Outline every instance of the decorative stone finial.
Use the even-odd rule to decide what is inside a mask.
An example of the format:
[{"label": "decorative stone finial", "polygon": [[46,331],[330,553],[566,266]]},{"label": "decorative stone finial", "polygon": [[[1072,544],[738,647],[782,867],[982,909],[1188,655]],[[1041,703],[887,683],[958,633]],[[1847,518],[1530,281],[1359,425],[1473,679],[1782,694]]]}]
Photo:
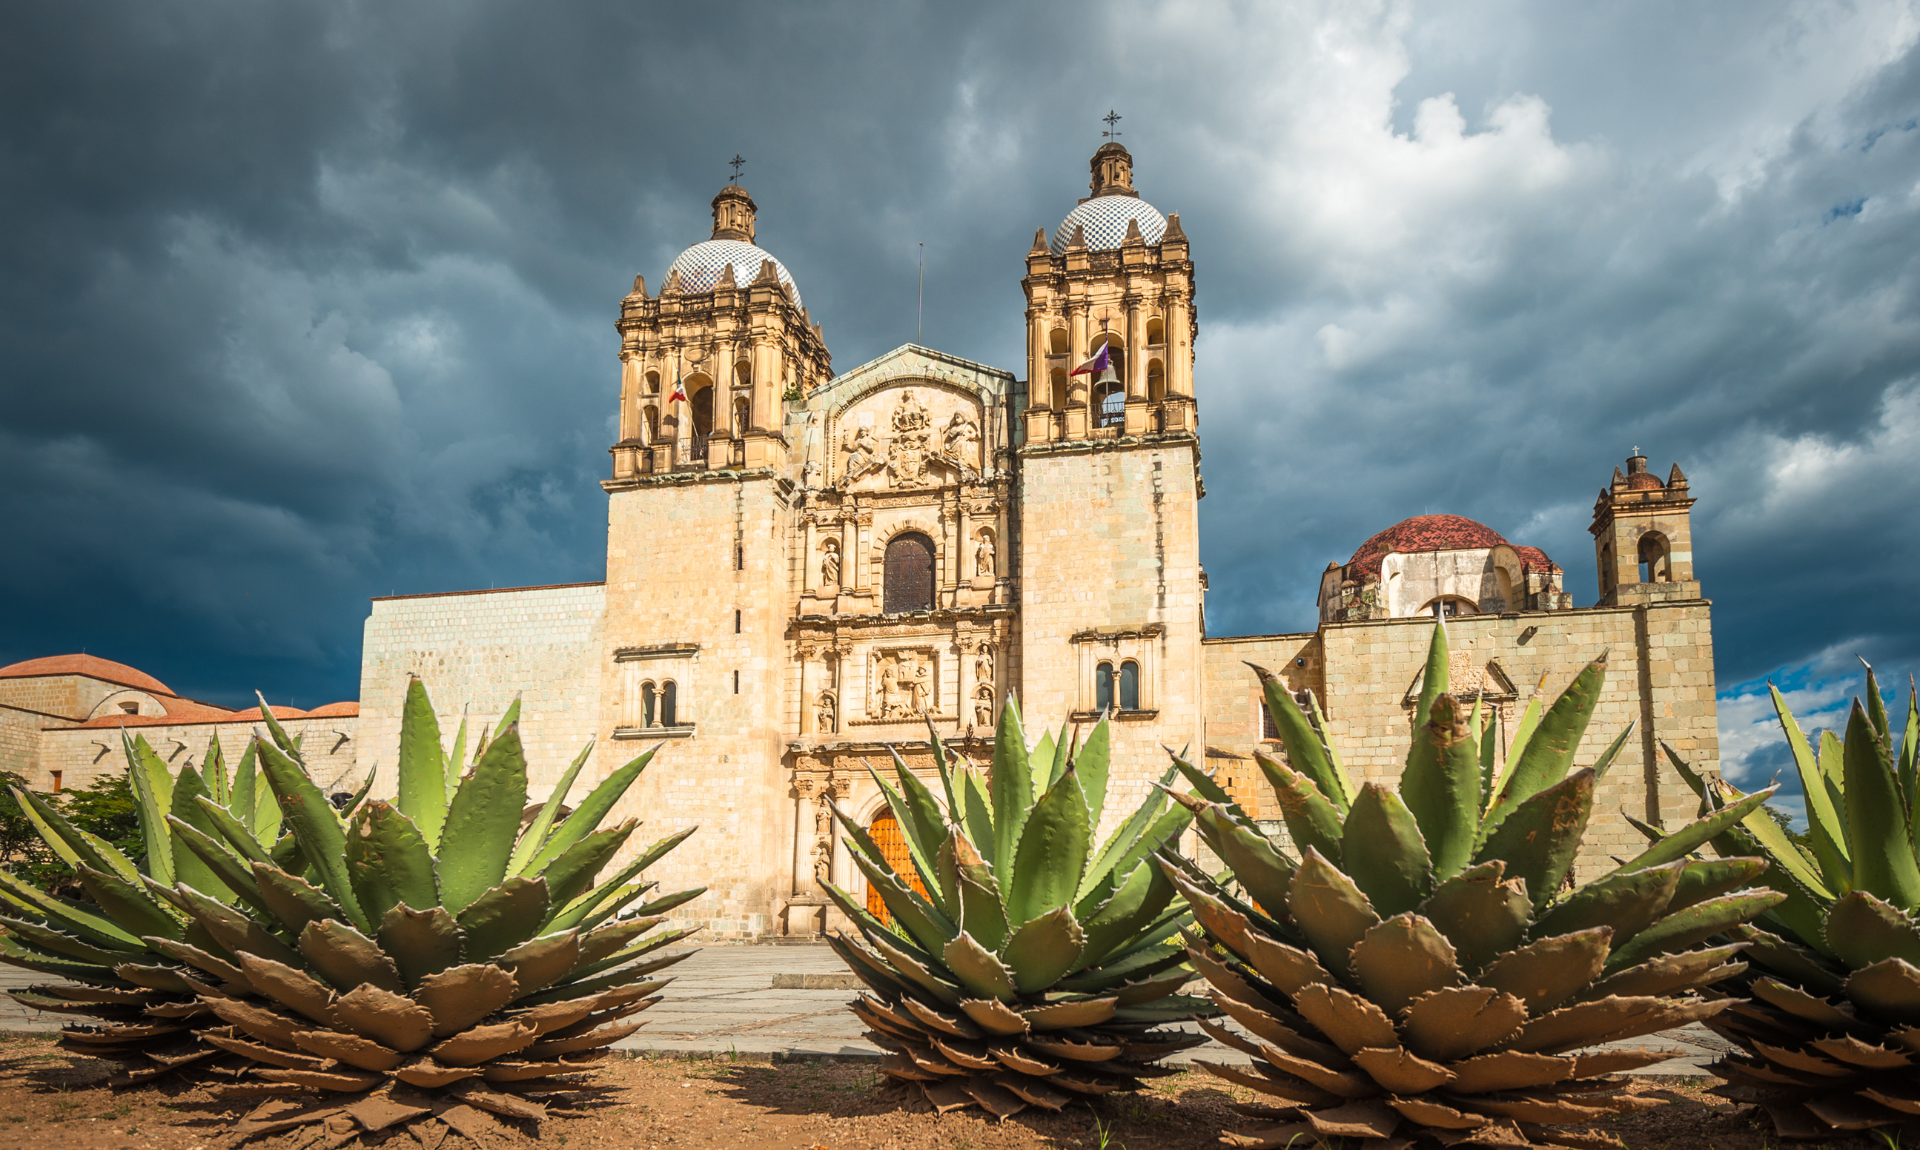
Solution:
[{"label": "decorative stone finial", "polygon": [[1130,154],[1124,146],[1116,142],[1109,142],[1099,148],[1091,159],[1091,189],[1093,197],[1112,196],[1138,197],[1132,182],[1132,163]]},{"label": "decorative stone finial", "polygon": [[721,189],[711,202],[714,221],[712,239],[727,239],[750,243],[754,242],[757,207],[747,192],[741,185],[730,183]]}]

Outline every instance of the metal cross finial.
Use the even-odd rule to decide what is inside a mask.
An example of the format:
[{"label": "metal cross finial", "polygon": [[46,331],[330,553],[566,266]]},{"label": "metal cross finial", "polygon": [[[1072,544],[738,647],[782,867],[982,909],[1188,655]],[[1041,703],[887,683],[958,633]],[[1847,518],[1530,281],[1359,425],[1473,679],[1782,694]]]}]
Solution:
[{"label": "metal cross finial", "polygon": [[1117,123],[1124,118],[1111,109],[1109,113],[1101,119],[1108,125],[1108,130],[1103,133],[1103,137],[1116,139],[1122,134],[1117,128]]},{"label": "metal cross finial", "polygon": [[741,155],[736,152],[736,156],[729,162],[734,169],[733,174],[729,181],[731,183],[737,183],[740,176],[740,170],[745,162]]},{"label": "metal cross finial", "polygon": [[1632,450],[1632,454],[1637,457],[1641,454],[1636,444]]}]

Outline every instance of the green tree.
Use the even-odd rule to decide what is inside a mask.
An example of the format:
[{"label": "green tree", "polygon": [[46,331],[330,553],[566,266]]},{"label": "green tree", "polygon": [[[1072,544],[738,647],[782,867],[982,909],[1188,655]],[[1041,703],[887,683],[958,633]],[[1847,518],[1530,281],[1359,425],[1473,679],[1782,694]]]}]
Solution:
[{"label": "green tree", "polygon": [[45,885],[40,874],[48,865],[55,862],[54,856],[40,837],[18,801],[10,794],[13,788],[26,788],[26,780],[14,772],[0,771],[0,860],[17,873],[33,876],[31,881]]},{"label": "green tree", "polygon": [[[84,900],[91,900],[74,876],[47,845],[12,794],[13,788],[27,789],[26,779],[12,772],[0,771],[0,861],[13,873],[41,889]],[[118,771],[103,775],[86,789],[47,796],[76,827],[103,838],[133,859],[144,853],[144,841],[126,773]]]}]

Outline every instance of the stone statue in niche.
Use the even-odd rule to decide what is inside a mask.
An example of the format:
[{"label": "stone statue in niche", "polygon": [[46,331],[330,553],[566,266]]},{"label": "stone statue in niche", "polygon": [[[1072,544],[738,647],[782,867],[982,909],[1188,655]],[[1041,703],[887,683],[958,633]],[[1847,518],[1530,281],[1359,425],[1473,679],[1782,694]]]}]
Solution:
[{"label": "stone statue in niche", "polygon": [[945,453],[954,463],[964,469],[979,470],[979,431],[976,422],[963,411],[955,411],[943,432]]},{"label": "stone statue in niche", "polygon": [[991,728],[993,724],[993,687],[983,683],[976,692],[974,707],[974,726],[984,728]]},{"label": "stone statue in niche", "polygon": [[989,687],[993,684],[993,648],[983,643],[977,651],[974,671],[976,682]]},{"label": "stone statue in niche", "polygon": [[990,532],[982,532],[975,549],[976,577],[993,577],[996,571],[996,550],[993,537]]},{"label": "stone statue in niche", "polygon": [[822,691],[818,698],[815,717],[816,734],[831,734],[837,730],[835,700],[830,692]]},{"label": "stone statue in niche", "polygon": [[930,417],[926,409],[913,395],[912,390],[902,390],[900,401],[891,418],[894,435],[890,444],[886,465],[890,482],[896,487],[924,482],[931,449]]},{"label": "stone statue in niche", "polygon": [[810,489],[817,486],[819,470],[819,463],[815,460],[809,458],[802,467],[802,487]]},{"label": "stone statue in niche", "polygon": [[837,589],[841,581],[841,565],[838,542],[829,538],[824,544],[820,570],[821,582],[822,587]]},{"label": "stone statue in niche", "polygon": [[811,852],[814,858],[813,869],[815,880],[823,886],[831,881],[831,815],[828,796],[823,795],[816,805],[816,838]]},{"label": "stone statue in niche", "polygon": [[849,456],[844,474],[846,482],[850,483],[883,466],[880,456],[880,443],[870,427],[861,427],[857,431],[852,442],[847,449]]}]

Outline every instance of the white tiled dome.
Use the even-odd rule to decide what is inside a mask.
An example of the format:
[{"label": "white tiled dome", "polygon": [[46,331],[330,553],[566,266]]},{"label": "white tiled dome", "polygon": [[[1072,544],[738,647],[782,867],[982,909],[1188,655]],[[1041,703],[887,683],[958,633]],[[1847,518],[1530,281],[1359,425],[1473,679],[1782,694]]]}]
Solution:
[{"label": "white tiled dome", "polygon": [[1065,251],[1072,238],[1076,226],[1084,227],[1087,246],[1091,250],[1119,249],[1123,244],[1130,220],[1137,220],[1145,243],[1151,246],[1160,243],[1166,230],[1167,219],[1155,208],[1143,200],[1133,196],[1100,196],[1080,204],[1053,233],[1049,242],[1050,251],[1056,255]]},{"label": "white tiled dome", "polygon": [[753,244],[732,240],[715,239],[698,243],[688,248],[670,264],[668,276],[675,270],[679,271],[682,290],[690,294],[712,290],[726,265],[733,264],[736,283],[743,288],[759,274],[763,261],[772,259],[779,282],[793,288],[795,304],[799,306],[800,298],[797,286],[784,265],[769,253]]}]

